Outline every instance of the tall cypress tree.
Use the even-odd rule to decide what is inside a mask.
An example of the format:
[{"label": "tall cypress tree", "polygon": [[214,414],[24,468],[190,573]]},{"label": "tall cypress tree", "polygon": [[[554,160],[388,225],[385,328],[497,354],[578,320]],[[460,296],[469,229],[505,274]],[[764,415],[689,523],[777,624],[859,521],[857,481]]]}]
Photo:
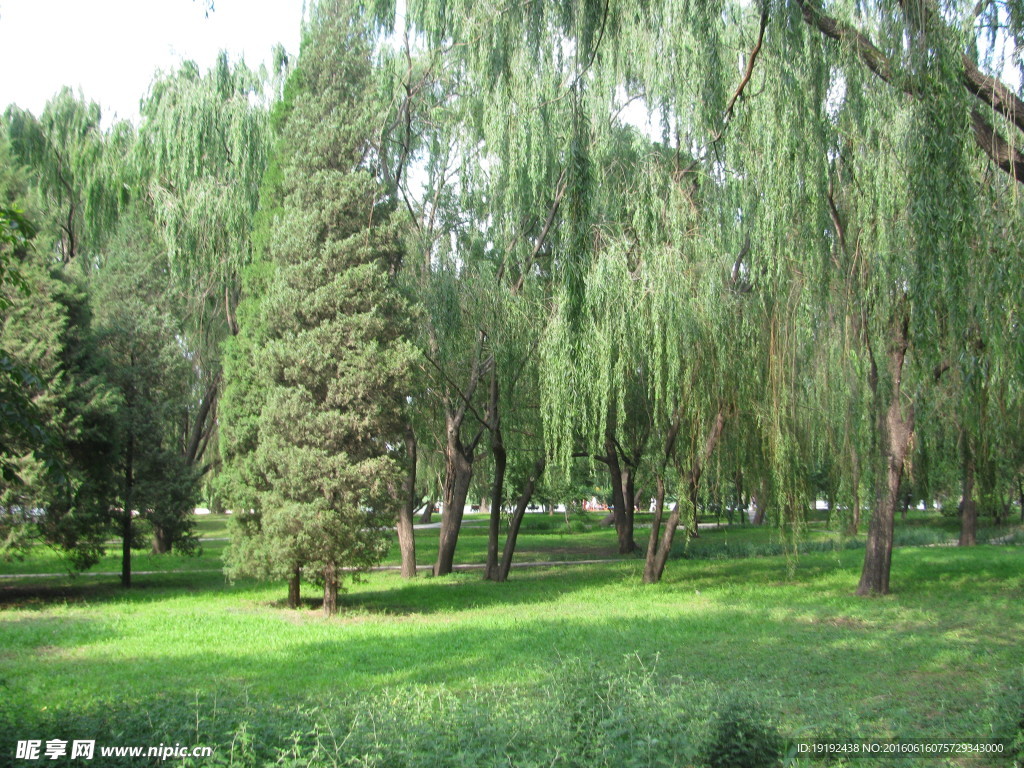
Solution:
[{"label": "tall cypress tree", "polygon": [[376,177],[378,153],[371,140],[379,133],[379,105],[374,97],[372,43],[367,23],[353,4],[339,0],[319,3],[313,12],[296,73],[300,85],[282,137],[285,203],[268,249],[277,270],[263,305],[270,335],[259,361],[267,386],[260,422],[258,455],[272,487],[262,505],[262,529],[268,557],[280,555],[285,569],[300,561],[306,577],[324,584],[324,612],[336,613],[338,587],[343,568],[366,569],[383,557],[398,498],[402,473],[393,451],[401,444],[405,376],[414,352],[406,339],[408,308],[395,287],[395,276],[402,257],[392,196]]}]

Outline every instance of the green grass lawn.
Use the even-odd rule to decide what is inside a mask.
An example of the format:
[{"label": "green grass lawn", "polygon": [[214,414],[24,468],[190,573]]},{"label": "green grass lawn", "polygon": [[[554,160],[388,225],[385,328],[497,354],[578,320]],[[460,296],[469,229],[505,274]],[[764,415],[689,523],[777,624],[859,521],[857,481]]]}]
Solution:
[{"label": "green grass lawn", "polygon": [[[485,583],[477,572],[404,581],[394,572],[373,573],[342,596],[340,617],[322,619],[315,585],[304,585],[302,610],[284,609],[285,585],[227,581],[216,570],[224,541],[206,541],[200,558],[138,555],[135,568],[166,572],[136,577],[132,590],[120,591],[113,576],[0,582],[0,765],[20,738],[104,737],[107,743],[183,742],[218,744],[217,759],[235,765],[289,764],[279,752],[295,733],[295,765],[421,765],[408,755],[476,739],[495,755],[474,752],[432,764],[509,765],[514,733],[525,742],[549,733],[551,742],[530,746],[554,765],[699,765],[700,750],[725,702],[740,698],[756,719],[790,740],[832,736],[943,740],[987,736],[1000,712],[1000,689],[1023,683],[1024,553],[1019,547],[901,548],[894,553],[893,595],[875,600],[853,597],[863,552],[842,550],[789,557],[670,560],[663,583],[647,587],[640,582],[642,560],[615,556],[614,532],[604,529],[568,535],[546,530],[523,533],[519,559],[611,558],[618,562],[515,570],[508,584]],[[704,532],[690,546],[741,539],[757,542],[778,534],[749,528]],[[456,562],[482,561],[487,529],[464,529]],[[1009,762],[962,758],[897,761],[856,760],[851,765],[1005,765]],[[418,532],[419,563],[429,563],[436,551],[436,529]],[[200,520],[203,538],[223,537],[223,518]],[[54,562],[37,553],[18,567],[25,573]],[[670,722],[681,743],[650,739]],[[541,765],[532,751],[515,765]],[[379,732],[390,719],[402,736]]]}]

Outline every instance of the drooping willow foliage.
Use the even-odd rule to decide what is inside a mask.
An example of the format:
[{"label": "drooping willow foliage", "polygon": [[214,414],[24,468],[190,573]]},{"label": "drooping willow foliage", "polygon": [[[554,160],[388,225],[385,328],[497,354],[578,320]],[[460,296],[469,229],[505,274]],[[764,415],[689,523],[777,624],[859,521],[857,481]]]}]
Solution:
[{"label": "drooping willow foliage", "polygon": [[[1017,230],[1020,122],[1012,92],[999,84],[1007,48],[1020,43],[1018,4],[785,2],[732,3],[565,2],[409,3],[404,35],[439,68],[454,74],[447,109],[460,117],[444,145],[455,148],[459,191],[448,203],[470,210],[476,248],[455,248],[454,261],[470,275],[479,263],[515,265],[544,298],[535,325],[545,451],[562,469],[612,435],[626,453],[654,455],[676,419],[688,437],[673,448],[679,479],[691,468],[709,421],[721,410],[744,435],[726,442],[737,454],[719,459],[758,476],[759,495],[792,521],[818,493],[845,504],[855,528],[863,502],[876,506],[911,481],[923,499],[931,464],[914,462],[931,435],[951,430],[963,437],[1007,410],[1017,388],[998,374],[1018,358],[1016,322],[994,317],[994,307],[1016,306],[1012,276],[1020,272],[1004,247]],[[952,378],[996,387],[995,405],[962,387],[954,418],[928,407]],[[647,111],[646,129],[626,121],[630,103]]]}]

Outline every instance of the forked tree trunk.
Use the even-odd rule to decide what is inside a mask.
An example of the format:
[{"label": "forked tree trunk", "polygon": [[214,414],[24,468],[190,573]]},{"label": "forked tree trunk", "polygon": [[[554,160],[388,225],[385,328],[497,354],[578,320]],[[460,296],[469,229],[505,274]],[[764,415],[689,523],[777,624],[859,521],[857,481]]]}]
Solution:
[{"label": "forked tree trunk", "polygon": [[545,460],[542,456],[535,463],[531,474],[517,502],[511,519],[501,562],[497,574],[496,581],[503,582],[507,580],[516,546],[518,534],[526,509],[530,502],[538,480],[545,469]]},{"label": "forked tree trunk", "polygon": [[905,315],[894,331],[890,356],[890,369],[892,376],[892,387],[889,405],[882,426],[884,433],[883,445],[885,470],[885,484],[878,496],[878,504],[870,519],[863,569],[856,595],[884,595],[889,593],[895,510],[898,500],[906,456],[914,426],[914,408],[909,405],[905,416],[900,402],[902,377],[908,342],[908,319]]},{"label": "forked tree trunk", "polygon": [[399,511],[397,522],[397,533],[401,558],[401,573],[403,578],[414,578],[416,574],[415,535],[413,524],[413,517],[417,500],[416,489],[417,455],[417,443],[415,435],[411,427],[407,425],[405,434],[406,456],[408,464],[403,490],[404,497],[402,506]]},{"label": "forked tree trunk", "polygon": [[977,513],[976,503],[974,498],[975,472],[974,460],[969,447],[965,446],[963,490],[961,505],[961,527],[959,539],[959,546],[972,546],[976,544]]},{"label": "forked tree trunk", "polygon": [[435,577],[452,573],[453,560],[472,476],[474,453],[476,440],[468,447],[463,444],[460,433],[462,419],[460,414],[446,414],[446,447],[445,451],[446,471],[443,496],[443,513],[439,541],[437,558],[433,571]]},{"label": "forked tree trunk", "polygon": [[297,609],[300,604],[300,592],[301,568],[295,567],[288,581],[288,608],[293,609]]},{"label": "forked tree trunk", "polygon": [[605,445],[606,456],[602,458],[608,467],[612,492],[612,515],[617,535],[619,554],[628,554],[636,551],[637,547],[633,539],[632,516],[627,517],[626,502],[623,494],[622,479],[622,471],[620,466],[617,448],[611,430],[606,434]]},{"label": "forked tree trunk", "polygon": [[[654,550],[648,547],[648,557],[645,566],[643,579],[645,583],[656,583],[661,579],[672,545],[675,533],[680,522],[682,504],[677,504],[665,525],[660,542]],[[720,439],[724,427],[726,415],[724,408],[719,408],[705,440],[702,452],[693,458],[688,478],[688,494],[691,504],[696,504],[697,492],[704,466],[713,453]]]},{"label": "forked tree trunk", "polygon": [[664,474],[659,474],[656,481],[655,509],[646,553],[643,579],[645,583],[656,583],[655,567],[658,550],[658,544],[664,512],[665,490]]},{"label": "forked tree trunk", "polygon": [[337,612],[338,584],[336,565],[332,564],[325,567],[324,572],[324,591],[323,612],[325,616],[334,616]]},{"label": "forked tree trunk", "polygon": [[645,583],[651,583],[648,578],[653,579],[653,569],[664,511],[665,493],[665,483],[664,479],[666,468],[674,453],[677,438],[681,425],[681,417],[677,411],[666,437],[656,476],[655,505],[654,515],[646,553],[644,576]]}]

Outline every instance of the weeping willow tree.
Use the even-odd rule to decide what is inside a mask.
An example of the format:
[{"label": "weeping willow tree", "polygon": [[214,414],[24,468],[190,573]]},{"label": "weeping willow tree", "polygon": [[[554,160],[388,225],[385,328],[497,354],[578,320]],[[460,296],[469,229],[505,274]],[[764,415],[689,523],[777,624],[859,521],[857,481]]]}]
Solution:
[{"label": "weeping willow tree", "polygon": [[199,378],[182,452],[186,463],[204,472],[217,461],[207,456],[207,447],[215,443],[216,407],[221,388],[220,347],[225,338],[238,332],[236,310],[241,288],[241,272],[252,260],[251,234],[270,147],[268,104],[287,66],[287,58],[280,48],[275,55],[275,76],[251,70],[242,62],[232,64],[223,52],[211,70],[203,74],[193,62],[185,62],[177,72],[157,75],[142,103],[138,141],[132,154],[134,167],[166,248],[167,267],[188,310],[189,347]]},{"label": "weeping willow tree", "polygon": [[52,232],[53,250],[64,264],[76,261],[85,274],[102,260],[102,247],[110,236],[121,210],[132,199],[136,178],[126,157],[133,147],[135,132],[129,123],[121,121],[106,130],[102,127],[100,107],[65,88],[48,101],[39,117],[12,105],[4,114],[3,122],[14,160],[27,168],[33,184],[45,202],[46,220],[38,223],[45,231]]},{"label": "weeping willow tree", "polygon": [[[557,103],[562,92],[556,71],[565,55],[544,45],[547,30],[536,39],[538,55],[508,46],[512,59],[491,68],[481,66],[482,47],[451,43],[478,24],[483,35],[496,30],[483,10],[467,6],[455,10],[413,4],[407,9],[403,49],[396,54],[395,95],[396,115],[386,126],[385,154],[392,161],[412,227],[405,279],[424,309],[418,340],[424,356],[422,413],[436,413],[419,440],[440,455],[444,517],[435,574],[445,574],[452,568],[462,514],[473,479],[483,466],[491,469],[492,520],[488,575],[496,576],[500,508],[506,485],[503,468],[510,458],[519,479],[519,499],[527,498],[544,464],[535,398],[527,394],[534,386],[539,331],[546,316],[559,209],[565,196],[568,141],[560,125],[566,114]],[[484,45],[501,56],[502,41],[489,39]],[[497,102],[511,105],[503,114],[487,107]],[[411,179],[415,167],[423,180]],[[452,21],[462,30],[447,28]]]},{"label": "weeping willow tree", "polygon": [[[778,4],[565,2],[496,5],[411,2],[408,14],[428,49],[451,51],[459,77],[474,86],[461,100],[474,127],[474,163],[460,173],[468,185],[499,168],[505,184],[485,199],[495,221],[517,222],[504,212],[534,209],[544,193],[552,200],[549,259],[524,261],[550,273],[550,319],[540,346],[547,455],[564,466],[579,451],[621,458],[627,433],[650,447],[655,466],[675,466],[679,480],[691,488],[726,416],[740,416],[756,425],[764,486],[780,516],[796,526],[810,496],[812,451],[842,444],[831,483],[855,501],[855,527],[865,478],[875,486],[861,594],[888,592],[894,508],[914,449],[915,406],[943,376],[948,326],[963,333],[968,319],[945,309],[959,302],[973,262],[989,256],[977,223],[980,178],[990,170],[1006,175],[1005,190],[1024,179],[1018,145],[1024,110],[1012,90],[990,74],[1000,71],[993,43],[1012,38],[1020,12],[1014,4],[824,4],[806,0]],[[615,192],[613,146],[622,104],[638,98],[660,123],[661,135],[644,163],[626,160],[633,183]],[[829,437],[809,413],[823,405],[834,423]],[[850,374],[838,380],[814,369],[831,359]],[[690,434],[688,459],[678,460],[679,433]],[[631,201],[636,210],[627,216],[608,197]],[[677,296],[679,306],[668,307],[663,296]]]}]

